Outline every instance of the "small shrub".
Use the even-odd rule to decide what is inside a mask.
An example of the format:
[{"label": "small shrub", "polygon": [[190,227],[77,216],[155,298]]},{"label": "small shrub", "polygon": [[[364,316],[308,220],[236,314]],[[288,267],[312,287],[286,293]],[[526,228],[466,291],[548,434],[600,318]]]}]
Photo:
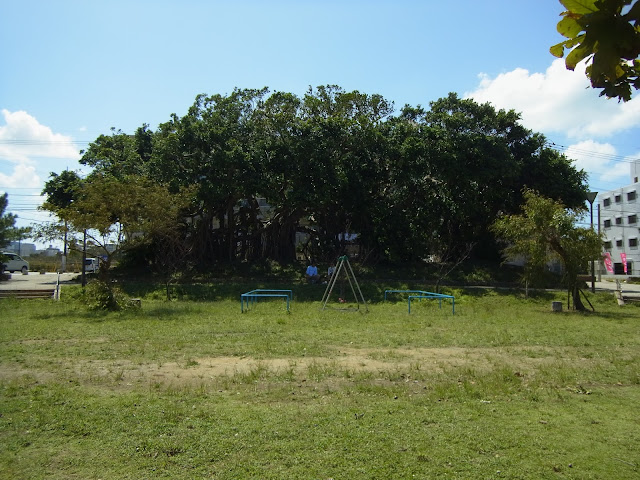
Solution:
[{"label": "small shrub", "polygon": [[120,288],[112,282],[101,280],[96,280],[88,283],[85,295],[88,301],[87,303],[90,308],[96,310],[116,311],[125,309],[131,306],[129,299]]}]

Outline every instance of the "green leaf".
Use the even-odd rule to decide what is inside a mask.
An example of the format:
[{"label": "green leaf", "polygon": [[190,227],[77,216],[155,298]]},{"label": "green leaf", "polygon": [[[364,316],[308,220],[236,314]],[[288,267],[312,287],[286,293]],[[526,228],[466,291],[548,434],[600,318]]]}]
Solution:
[{"label": "green leaf", "polygon": [[598,11],[598,8],[595,6],[596,0],[560,0],[560,3],[568,10],[573,13],[580,14],[588,14],[593,13]]},{"label": "green leaf", "polygon": [[557,25],[557,31],[562,35],[568,38],[573,38],[577,36],[584,28],[577,22],[575,18],[567,16],[560,21]]},{"label": "green leaf", "polygon": [[561,42],[561,43],[554,45],[550,48],[550,53],[553,55],[558,58],[562,58],[564,55],[564,43],[566,42]]},{"label": "green leaf", "polygon": [[[585,38],[584,34],[574,38],[566,40],[565,41],[551,47],[550,52],[558,58],[562,58],[564,55],[564,49],[571,49],[577,45],[579,45]],[[591,48],[587,46],[586,48]],[[563,49],[561,50],[561,46]]]},{"label": "green leaf", "polygon": [[582,46],[579,46],[570,52],[567,56],[565,62],[566,68],[570,70],[574,70],[577,64],[591,54],[593,54],[591,50]]},{"label": "green leaf", "polygon": [[598,49],[593,59],[593,69],[592,71],[594,75],[604,75],[608,82],[616,83],[617,80],[625,75],[621,60],[616,49],[616,45],[609,43],[602,43],[598,45]]}]

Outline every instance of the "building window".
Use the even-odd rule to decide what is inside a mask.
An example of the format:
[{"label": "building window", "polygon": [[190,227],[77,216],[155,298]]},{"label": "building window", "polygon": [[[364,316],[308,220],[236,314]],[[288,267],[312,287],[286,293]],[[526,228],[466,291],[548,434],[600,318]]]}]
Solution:
[{"label": "building window", "polygon": [[611,250],[612,246],[612,242],[610,241],[605,241],[604,244],[604,249],[607,250]]},{"label": "building window", "polygon": [[605,207],[609,207],[610,205],[610,198],[605,198],[603,201],[603,206]]},{"label": "building window", "polygon": [[620,238],[619,240],[616,240],[616,247],[622,248],[623,246],[623,242]]},{"label": "building window", "polygon": [[631,224],[636,224],[637,222],[637,215],[633,214],[635,215],[632,215],[628,216],[628,223]]},{"label": "building window", "polygon": [[616,217],[615,220],[615,224],[618,225],[622,225],[622,218],[620,217]]},{"label": "building window", "polygon": [[622,263],[615,263],[614,266],[614,274],[618,275],[622,275],[624,274],[628,275],[632,275],[633,271],[632,270],[632,262],[627,262],[627,269],[625,273],[624,268],[624,264]]},{"label": "building window", "polygon": [[638,242],[637,238],[630,238],[629,241],[629,247],[632,248],[637,248],[638,246]]},{"label": "building window", "polygon": [[611,220],[609,219],[605,219],[604,222],[604,228],[610,228],[611,226]]},{"label": "building window", "polygon": [[635,201],[636,199],[636,191],[631,191],[627,193],[627,200],[630,201]]},{"label": "building window", "polygon": [[621,196],[622,195],[618,194],[614,196],[615,203],[617,204],[621,203]]}]

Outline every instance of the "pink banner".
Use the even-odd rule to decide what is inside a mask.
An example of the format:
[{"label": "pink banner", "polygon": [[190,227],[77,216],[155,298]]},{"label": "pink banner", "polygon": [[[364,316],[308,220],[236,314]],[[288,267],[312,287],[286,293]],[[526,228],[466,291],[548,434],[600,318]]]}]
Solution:
[{"label": "pink banner", "polygon": [[625,274],[627,273],[627,260],[626,253],[621,253],[620,256],[621,256],[621,260],[623,265],[623,269]]},{"label": "pink banner", "polygon": [[608,272],[610,273],[614,273],[611,256],[609,252],[605,252],[604,255],[604,260],[605,266]]}]

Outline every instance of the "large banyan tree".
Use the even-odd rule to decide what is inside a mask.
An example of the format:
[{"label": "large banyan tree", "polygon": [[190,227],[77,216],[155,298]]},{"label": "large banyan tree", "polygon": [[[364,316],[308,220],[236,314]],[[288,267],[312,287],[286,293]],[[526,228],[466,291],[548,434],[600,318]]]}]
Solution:
[{"label": "large banyan tree", "polygon": [[153,132],[144,124],[132,136],[116,130],[97,138],[84,153],[80,163],[91,166],[95,174],[123,179],[129,176],[143,177],[174,192],[190,191],[191,199],[183,214],[183,239],[194,262],[203,265],[227,261],[269,259],[285,262],[294,260],[299,252],[318,258],[332,258],[350,248],[369,258],[411,261],[473,248],[476,255],[495,255],[498,250],[490,226],[499,214],[516,213],[523,202],[522,191],[526,187],[575,209],[583,206],[586,190],[585,173],[576,169],[567,157],[548,147],[544,137],[523,127],[517,112],[501,110],[451,94],[430,104],[429,108],[405,106],[396,114],[393,103],[378,95],[344,91],[335,85],[310,89],[302,98],[290,93],[238,88],[228,95],[199,95],[184,117],[173,115]]}]

